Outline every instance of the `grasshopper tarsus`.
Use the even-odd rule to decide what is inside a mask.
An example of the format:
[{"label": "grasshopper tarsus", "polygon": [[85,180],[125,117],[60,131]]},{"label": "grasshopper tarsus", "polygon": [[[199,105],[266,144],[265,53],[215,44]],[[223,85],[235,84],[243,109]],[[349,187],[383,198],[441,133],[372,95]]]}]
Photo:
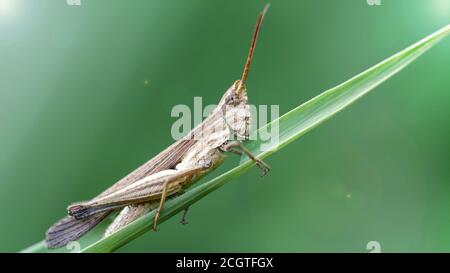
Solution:
[{"label": "grasshopper tarsus", "polygon": [[152,229],[154,232],[158,232],[159,230],[158,226],[157,228],[157,224],[155,221],[152,227]]},{"label": "grasshopper tarsus", "polygon": [[155,216],[153,223],[152,228],[153,231],[158,232],[159,228],[158,230],[158,223],[160,212],[160,210],[158,209]]},{"label": "grasshopper tarsus", "polygon": [[265,176],[266,175],[271,171],[271,167],[262,161],[258,159],[256,160],[258,160],[256,164],[262,171],[262,173],[261,177]]},{"label": "grasshopper tarsus", "polygon": [[182,220],[180,222],[181,224],[186,225],[189,223],[187,219],[187,214],[189,210],[189,207],[185,208],[183,213]]}]

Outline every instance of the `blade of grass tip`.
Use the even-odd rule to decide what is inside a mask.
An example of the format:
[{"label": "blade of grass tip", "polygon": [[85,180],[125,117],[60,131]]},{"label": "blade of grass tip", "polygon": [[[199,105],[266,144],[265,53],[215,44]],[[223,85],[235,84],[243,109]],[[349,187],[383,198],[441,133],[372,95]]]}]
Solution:
[{"label": "blade of grass tip", "polygon": [[[251,143],[247,146],[251,151],[263,158],[276,151],[284,147],[324,121],[348,106],[359,98],[364,95],[401,70],[434,45],[450,33],[450,24],[443,28],[414,44],[372,67],[341,84],[326,91],[296,108],[283,115],[279,120],[272,122],[258,130],[266,130],[266,127],[270,127],[277,123],[279,124],[280,142],[264,151],[260,150],[260,143],[256,142]],[[265,143],[267,148],[268,143]]]},{"label": "blade of grass tip", "polygon": [[[450,25],[447,26],[363,72],[341,84],[322,93],[314,98],[292,110],[258,130],[258,132],[277,126],[279,127],[279,142],[274,144],[264,151],[259,148],[263,142],[259,140],[249,143],[248,148],[256,155],[261,158],[266,157],[284,147],[318,125],[334,115],[355,101],[398,72],[450,33]],[[254,164],[249,160],[244,160],[240,165],[188,191],[184,194],[174,199],[168,200],[160,219],[161,223],[220,187],[229,181],[247,171]],[[108,237],[100,240],[85,248],[80,252],[112,252],[150,229],[150,225],[156,212],[153,211]]]}]

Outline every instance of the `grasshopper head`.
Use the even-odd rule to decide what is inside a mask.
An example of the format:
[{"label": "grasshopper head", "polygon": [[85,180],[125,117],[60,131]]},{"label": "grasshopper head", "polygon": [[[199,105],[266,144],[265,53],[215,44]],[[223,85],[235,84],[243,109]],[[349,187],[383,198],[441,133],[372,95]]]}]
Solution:
[{"label": "grasshopper head", "polygon": [[263,12],[259,15],[253,37],[251,43],[249,53],[247,59],[241,79],[236,81],[226,92],[219,103],[218,107],[223,113],[224,120],[235,136],[248,139],[250,127],[251,117],[250,108],[248,104],[248,100],[246,86],[246,81],[250,70],[257,41],[263,21],[269,7],[268,3],[264,8]]},{"label": "grasshopper head", "polygon": [[237,136],[239,138],[243,139],[247,139],[249,134],[250,128],[251,115],[250,110],[248,103],[248,99],[245,85],[241,80],[237,80],[225,93],[219,103],[218,109],[222,111],[224,119],[229,128],[233,131],[233,135]]},{"label": "grasshopper head", "polygon": [[248,100],[245,84],[240,80],[236,80],[234,84],[229,88],[222,98],[220,104],[222,107],[226,107],[231,106],[231,107],[240,105],[245,104],[243,105],[247,104]]}]

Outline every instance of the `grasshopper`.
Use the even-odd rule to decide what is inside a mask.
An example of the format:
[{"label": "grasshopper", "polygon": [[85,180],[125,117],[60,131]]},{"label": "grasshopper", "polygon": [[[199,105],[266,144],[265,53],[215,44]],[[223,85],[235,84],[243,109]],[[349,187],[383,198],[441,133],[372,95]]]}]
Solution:
[{"label": "grasshopper", "polygon": [[[46,240],[48,248],[58,248],[78,239],[98,224],[114,211],[122,209],[104,235],[108,236],[153,209],[157,209],[153,223],[153,230],[157,230],[158,221],[166,199],[181,194],[186,188],[206,174],[218,167],[225,159],[227,153],[244,154],[254,161],[258,167],[262,169],[264,175],[271,169],[268,165],[254,156],[241,143],[249,138],[251,117],[246,88],[246,82],[253,58],[255,48],[262,25],[269,6],[267,4],[258,17],[249,52],[241,79],[235,81],[231,87],[225,92],[216,108],[203,122],[198,125],[185,136],[110,187],[92,200],[73,204],[68,207],[68,215],[55,224],[47,231]],[[182,223],[186,223],[186,215],[188,208],[184,212]]]}]

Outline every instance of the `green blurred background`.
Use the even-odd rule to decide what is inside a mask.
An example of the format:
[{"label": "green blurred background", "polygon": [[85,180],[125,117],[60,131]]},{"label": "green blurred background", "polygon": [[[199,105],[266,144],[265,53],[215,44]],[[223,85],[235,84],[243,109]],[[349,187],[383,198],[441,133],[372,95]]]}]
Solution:
[{"label": "green blurred background", "polygon": [[[0,230],[0,252],[18,251],[42,239],[47,228],[65,214],[65,207],[72,202],[91,198],[172,143],[170,128],[175,119],[169,114],[175,104],[193,105],[193,96],[202,96],[204,104],[216,103],[224,91],[241,75],[256,17],[267,1],[169,1],[81,0],[81,6],[68,6],[65,1],[0,0],[0,207],[2,212]],[[188,226],[179,225],[180,215],[161,225],[159,233],[148,232],[119,250],[125,252],[175,252],[179,251],[214,252],[367,252],[366,245],[369,241],[380,241],[382,251],[450,251],[450,144],[450,39],[446,39],[368,96],[267,160],[274,170],[262,180],[256,168],[191,207]],[[382,6],[369,6],[365,0],[329,1],[272,1],[248,83],[251,104],[278,104],[282,114],[325,90],[351,77],[442,27],[450,22],[450,0],[382,0]],[[239,158],[234,157],[215,173],[220,173],[238,163]]]}]

